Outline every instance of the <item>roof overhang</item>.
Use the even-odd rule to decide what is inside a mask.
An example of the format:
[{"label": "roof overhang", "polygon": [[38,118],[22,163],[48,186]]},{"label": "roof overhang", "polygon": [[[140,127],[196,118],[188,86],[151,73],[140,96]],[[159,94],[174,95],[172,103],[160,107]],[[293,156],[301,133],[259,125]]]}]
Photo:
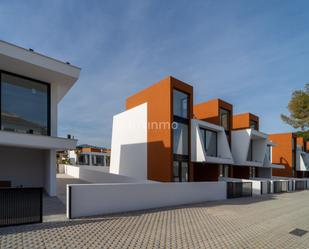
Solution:
[{"label": "roof overhang", "polygon": [[27,148],[44,149],[54,149],[58,150],[71,149],[75,149],[77,144],[77,140],[73,139],[69,139],[57,137],[46,136],[30,134],[17,133],[13,132],[4,131],[0,131],[0,146],[11,146]]},{"label": "roof overhang", "polygon": [[63,97],[75,83],[79,77],[80,72],[80,68],[71,65],[23,48],[0,40],[0,70],[1,70],[21,75],[27,77],[42,81],[48,83],[57,85],[57,97],[58,103]]},{"label": "roof overhang", "polygon": [[269,136],[265,133],[252,129],[247,129],[249,132],[252,140],[253,139],[267,139],[268,137]]},{"label": "roof overhang", "polygon": [[271,164],[271,168],[278,169],[283,169],[286,167],[284,165],[276,164]]}]

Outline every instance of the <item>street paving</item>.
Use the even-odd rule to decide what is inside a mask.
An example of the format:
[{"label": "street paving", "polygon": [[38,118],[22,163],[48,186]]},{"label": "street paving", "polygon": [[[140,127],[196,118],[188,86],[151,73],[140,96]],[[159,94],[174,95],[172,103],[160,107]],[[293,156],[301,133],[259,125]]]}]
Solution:
[{"label": "street paving", "polygon": [[80,249],[85,248],[117,248],[121,249],[130,248],[288,248],[309,249],[309,233],[305,233],[301,236],[290,234],[295,228],[309,231],[309,191],[300,191],[302,192],[287,193],[256,198],[244,198],[159,209],[89,218],[73,220],[51,221],[40,224],[0,228],[0,248],[19,248],[28,249],[51,248],[55,249],[68,248]]}]

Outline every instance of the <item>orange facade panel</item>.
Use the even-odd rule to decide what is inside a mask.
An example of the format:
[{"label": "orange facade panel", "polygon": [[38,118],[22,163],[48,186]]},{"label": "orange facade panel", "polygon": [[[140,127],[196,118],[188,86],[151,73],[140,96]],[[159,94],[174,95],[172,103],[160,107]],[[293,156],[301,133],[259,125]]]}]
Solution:
[{"label": "orange facade panel", "polygon": [[157,83],[126,99],[126,109],[130,109],[139,105],[147,102],[148,130],[147,139],[148,145],[147,150],[147,157],[148,163],[147,167],[148,171],[148,179],[150,180],[163,181],[168,182],[173,180],[173,150],[172,131],[171,127],[173,120],[173,103],[172,99],[173,89],[177,89],[186,93],[190,96],[189,110],[190,116],[189,118],[192,118],[192,103],[193,87],[174,78],[169,76]]},{"label": "orange facade panel", "polygon": [[305,150],[305,141],[303,137],[297,137],[297,146],[303,150],[304,148]]},{"label": "orange facade panel", "polygon": [[256,130],[259,130],[259,117],[251,113],[244,113],[242,114],[237,114],[233,116],[233,128],[234,130],[241,129],[247,129],[251,127],[253,121],[256,125]]},{"label": "orange facade panel", "polygon": [[232,127],[232,116],[233,108],[232,104],[229,103],[220,99],[214,99],[209,101],[198,104],[193,107],[194,118],[201,120],[218,125],[222,125],[220,123],[220,108],[224,109],[230,112],[231,113],[230,118],[230,123]]},{"label": "orange facade panel", "polygon": [[269,135],[269,140],[275,143],[277,145],[272,148],[272,162],[275,164],[280,164],[285,166],[285,168],[283,169],[273,169],[273,175],[276,176],[289,177],[293,177],[293,168],[295,164],[295,152],[293,152],[295,149],[295,145],[293,141],[294,138],[294,142],[296,138],[295,134],[291,133],[284,133],[280,134],[273,134]]}]

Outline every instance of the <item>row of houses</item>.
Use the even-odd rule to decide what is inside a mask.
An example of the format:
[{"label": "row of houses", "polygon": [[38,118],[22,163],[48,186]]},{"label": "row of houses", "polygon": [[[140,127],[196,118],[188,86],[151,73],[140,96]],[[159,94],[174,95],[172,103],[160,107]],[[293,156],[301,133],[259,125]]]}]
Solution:
[{"label": "row of houses", "polygon": [[85,144],[81,144],[83,145],[78,145],[75,150],[69,150],[67,153],[67,158],[69,159],[69,163],[73,165],[88,166],[104,166],[109,167],[110,165],[110,149],[107,149],[103,147],[96,146]]},{"label": "row of houses", "polygon": [[[171,77],[167,78],[126,99],[126,111],[113,117],[112,148],[110,161],[110,173],[126,176],[142,181],[146,180],[162,182],[215,181],[223,177],[248,179],[253,178],[292,177],[308,177],[308,163],[307,144],[293,133],[285,134],[265,134],[259,130],[259,118],[251,113],[237,115],[233,114],[233,105],[222,100],[218,99],[194,105],[193,86]],[[1,87],[0,150],[0,186],[42,187],[50,197],[56,195],[56,151],[76,150],[77,140],[71,137],[63,138],[58,136],[58,104],[79,78],[80,68],[35,52],[0,40],[0,83]],[[98,156],[99,151],[83,151],[78,159],[85,164],[109,164],[109,151],[104,158]]]},{"label": "row of houses", "polygon": [[142,180],[148,180],[164,182],[180,182],[217,181],[221,178],[253,179],[281,177],[300,178],[309,177],[309,157],[307,145],[303,138],[298,138],[295,133],[269,134],[260,131],[260,118],[252,113],[234,114],[232,104],[219,98],[198,104],[194,104],[194,87],[173,77],[167,77],[161,81],[131,96],[126,99],[126,111],[114,116],[113,123],[111,162],[110,173],[129,176]]}]

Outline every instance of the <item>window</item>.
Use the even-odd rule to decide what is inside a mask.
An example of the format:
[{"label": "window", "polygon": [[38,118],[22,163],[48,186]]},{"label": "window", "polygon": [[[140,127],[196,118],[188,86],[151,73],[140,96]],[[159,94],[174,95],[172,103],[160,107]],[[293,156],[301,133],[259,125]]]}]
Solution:
[{"label": "window", "polygon": [[184,118],[189,118],[188,111],[188,105],[189,95],[185,93],[174,89],[173,92],[173,115],[176,116]]},{"label": "window", "polygon": [[1,73],[1,130],[32,134],[45,135],[50,135],[50,124],[49,117],[50,107],[49,103],[50,97],[50,88],[48,84],[43,83],[6,73]]},{"label": "window", "polygon": [[106,166],[110,166],[110,156],[106,156],[105,159],[106,157]]},{"label": "window", "polygon": [[217,157],[217,132],[210,130],[201,128],[201,132],[203,144],[206,154],[206,156]]},{"label": "window", "polygon": [[220,125],[224,127],[225,130],[230,130],[230,120],[231,114],[230,116],[230,111],[226,110],[227,109],[220,108]]},{"label": "window", "polygon": [[271,146],[269,145],[267,145],[266,154],[267,159],[268,157],[269,162],[272,162],[271,157]]},{"label": "window", "polygon": [[180,181],[179,172],[179,163],[178,161],[174,161],[173,164],[173,174],[174,182],[178,182]]},{"label": "window", "polygon": [[254,167],[249,167],[249,178],[255,178],[256,176],[256,168]]},{"label": "window", "polygon": [[224,165],[220,164],[219,167],[219,176],[222,177],[228,177],[228,168],[229,170],[228,165]]},{"label": "window", "polygon": [[173,176],[174,182],[187,182],[188,180],[188,162],[180,161],[173,161]]},{"label": "window", "polygon": [[102,155],[92,155],[92,165],[97,166],[104,166],[104,156]]},{"label": "window", "polygon": [[174,159],[173,164],[173,179],[177,182],[181,182],[188,181],[188,171],[189,149],[189,126],[190,122],[189,117],[189,94],[180,91],[173,88],[173,134],[172,132],[173,138],[173,154]]},{"label": "window", "polygon": [[250,141],[247,157],[247,161],[253,161],[253,148],[252,150],[253,145],[253,141],[251,139]]},{"label": "window", "polygon": [[251,129],[258,130],[258,125],[257,121],[253,120],[250,120],[250,127]]},{"label": "window", "polygon": [[188,149],[189,145],[188,141],[189,139],[188,129],[188,125],[186,124],[175,122],[175,129],[173,129],[173,152],[174,154],[183,155],[188,155],[189,151]]},{"label": "window", "polygon": [[79,154],[78,160],[78,164],[81,165],[89,165],[89,155],[85,154],[81,154],[80,156]]}]

